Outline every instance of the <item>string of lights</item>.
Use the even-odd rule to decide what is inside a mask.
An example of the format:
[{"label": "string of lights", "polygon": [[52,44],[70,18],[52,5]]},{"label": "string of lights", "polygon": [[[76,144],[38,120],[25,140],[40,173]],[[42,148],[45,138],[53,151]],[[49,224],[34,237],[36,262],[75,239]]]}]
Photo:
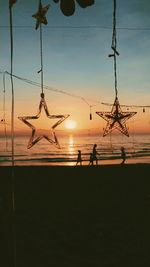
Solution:
[{"label": "string of lights", "polygon": [[[120,106],[128,108],[128,107],[132,107],[135,108],[133,107],[138,108],[150,108],[150,105],[127,105],[121,104]],[[105,103],[103,102],[100,104],[108,106],[112,106],[114,104],[109,103]]]},{"label": "string of lights", "polygon": [[[77,98],[83,101],[88,105],[91,106],[89,103],[89,102],[93,102],[98,104],[102,104],[101,103],[100,101],[88,98],[84,98],[83,96],[76,95],[65,91],[50,87],[51,86],[43,85],[43,88],[47,90],[63,94],[76,98]],[[17,79],[25,82],[34,86],[41,87],[40,83],[33,81],[30,80],[13,74],[13,77]],[[7,71],[3,72],[5,71],[0,71],[1,74],[6,73],[8,75],[9,75],[11,74]]]},{"label": "string of lights", "polygon": [[[82,96],[77,95],[67,92],[66,91],[54,88],[51,87],[46,85],[43,85],[43,88],[47,90],[62,94],[67,95],[71,97],[79,99],[85,103],[91,108],[98,105],[112,106],[114,104],[110,103],[107,103],[96,100],[97,99],[86,98]],[[41,84],[37,82],[30,80],[26,78],[24,78],[14,74],[12,74],[13,77],[24,82],[37,87],[41,87]],[[135,107],[136,108],[150,108],[150,105],[136,105],[132,104],[130,105],[123,104],[119,105],[122,107],[129,108]],[[0,74],[4,74],[4,73],[10,76],[10,73],[8,71],[4,71],[0,70]],[[91,105],[90,103],[96,103]]]}]

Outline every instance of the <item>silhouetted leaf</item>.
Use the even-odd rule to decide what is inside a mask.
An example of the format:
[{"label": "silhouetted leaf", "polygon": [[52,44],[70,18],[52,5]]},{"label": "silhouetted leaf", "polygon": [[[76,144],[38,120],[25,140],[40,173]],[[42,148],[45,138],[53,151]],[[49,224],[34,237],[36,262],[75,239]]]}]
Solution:
[{"label": "silhouetted leaf", "polygon": [[80,7],[85,8],[88,6],[93,5],[94,4],[94,0],[76,0],[77,2],[80,6]]},{"label": "silhouetted leaf", "polygon": [[62,13],[66,16],[70,16],[74,14],[75,10],[75,5],[74,0],[68,0],[70,1],[66,0],[61,0],[60,6]]},{"label": "silhouetted leaf", "polygon": [[66,16],[70,16],[74,14],[75,10],[75,1],[79,4],[80,7],[85,8],[94,4],[94,0],[54,0],[52,0],[56,3],[60,2],[60,6],[62,13]]}]

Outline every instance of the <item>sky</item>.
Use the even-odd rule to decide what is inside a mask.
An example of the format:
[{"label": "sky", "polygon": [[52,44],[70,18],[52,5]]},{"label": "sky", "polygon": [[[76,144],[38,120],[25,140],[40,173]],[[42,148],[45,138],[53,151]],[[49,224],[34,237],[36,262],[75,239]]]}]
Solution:
[{"label": "sky", "polygon": [[[67,92],[69,94],[80,96],[80,98],[73,97],[48,90],[44,91],[47,104],[50,114],[70,114],[69,120],[76,121],[76,129],[67,131],[77,131],[85,133],[89,131],[97,132],[101,134],[106,124],[107,123],[94,112],[99,111],[110,111],[112,107],[102,105],[100,102],[113,103],[115,98],[113,66],[113,59],[108,57],[111,52],[112,24],[113,0],[95,0],[95,5],[82,9],[76,3],[76,11],[74,15],[68,17],[64,16],[60,10],[59,5],[50,0],[42,0],[43,7],[50,3],[51,7],[46,15],[48,22],[48,26],[43,25],[43,52],[44,74],[44,84],[50,87]],[[120,104],[131,105],[150,105],[150,77],[149,73],[150,67],[150,0],[117,0],[117,29],[117,44],[120,55],[117,60],[118,94]],[[37,73],[40,68],[40,47],[39,30],[35,30],[35,26],[36,20],[31,16],[38,11],[38,0],[18,0],[13,7],[13,22],[14,50],[13,73],[18,76],[40,83],[40,74]],[[40,99],[40,88],[23,82],[14,78],[15,102],[15,133],[30,133],[30,129],[18,119],[18,116],[29,116],[36,115]],[[10,72],[10,52],[9,19],[8,1],[4,0],[0,0],[0,70]],[[147,108],[145,113],[140,108],[131,108],[128,110],[139,112],[127,123],[130,132],[150,132],[150,109]],[[6,120],[9,129],[11,114],[11,89],[9,76],[5,75]],[[3,116],[3,75],[0,73],[0,120]],[[46,128],[46,118],[43,116],[40,123],[40,129]],[[57,129],[61,131],[67,130],[64,121]],[[93,119],[89,121],[90,105],[93,106],[92,111]],[[0,123],[0,133],[3,134],[3,127]],[[124,112],[126,108],[121,107]],[[86,102],[81,99],[83,96]]]}]

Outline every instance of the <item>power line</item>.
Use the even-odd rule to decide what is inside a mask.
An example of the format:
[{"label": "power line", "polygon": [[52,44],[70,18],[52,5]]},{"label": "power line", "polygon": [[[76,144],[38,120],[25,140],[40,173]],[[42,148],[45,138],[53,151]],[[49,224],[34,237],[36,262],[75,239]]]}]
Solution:
[{"label": "power line", "polygon": [[[48,28],[57,29],[94,29],[98,28],[96,29],[112,30],[112,27],[108,26],[91,25],[79,26],[63,26],[59,25],[57,26],[50,26],[44,27],[44,29]],[[138,31],[150,31],[150,27],[116,27],[117,30],[121,30]],[[35,26],[30,26],[24,25],[26,26],[20,25],[21,26],[15,25],[17,26],[13,26],[13,28],[29,28],[33,29],[34,27]],[[9,26],[7,25],[1,25],[0,28],[9,28]]]}]

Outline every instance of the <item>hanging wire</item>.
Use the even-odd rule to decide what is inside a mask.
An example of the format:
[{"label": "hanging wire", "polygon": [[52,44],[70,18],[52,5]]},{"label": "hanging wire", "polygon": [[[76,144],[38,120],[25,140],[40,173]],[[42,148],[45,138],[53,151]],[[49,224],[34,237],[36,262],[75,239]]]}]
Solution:
[{"label": "hanging wire", "polygon": [[[42,26],[40,23],[40,49],[41,63],[41,71],[40,69],[41,75],[41,89],[43,95],[43,50],[42,35]],[[41,4],[41,1],[40,2]]]},{"label": "hanging wire", "polygon": [[[65,91],[54,88],[51,87],[43,84],[43,88],[47,90],[66,95],[71,96],[71,97],[79,99],[83,101],[89,106],[90,106],[90,103],[89,105],[88,101],[98,103],[94,105],[91,105],[92,106],[92,107],[97,105],[100,104],[107,106],[113,106],[113,104],[111,103],[101,102],[95,99],[85,98],[81,96],[69,93]],[[26,78],[21,77],[17,75],[12,74],[13,77],[19,80],[24,81],[24,82],[37,87],[41,87],[41,84],[37,82],[30,80]],[[150,108],[150,105],[130,105],[120,104],[121,107],[126,107],[126,108],[130,107],[141,108]],[[6,73],[4,74],[10,75],[10,72],[6,71],[4,71],[0,70],[1,75],[2,74]]]},{"label": "hanging wire", "polygon": [[13,238],[13,245],[14,267],[18,266],[17,265],[16,246],[16,237],[15,218],[15,186],[14,167],[14,92],[13,77],[12,72],[13,74],[13,28],[12,11],[12,7],[13,3],[11,0],[9,3],[9,9],[10,27],[10,37],[11,61],[11,70],[10,75],[11,81],[12,97],[11,116],[11,135],[12,153],[12,163],[11,182],[11,188],[12,206],[12,220],[13,226],[12,224]]},{"label": "hanging wire", "polygon": [[[141,109],[145,108],[143,109],[148,108],[150,108],[150,105],[126,105],[120,104],[121,108],[122,107],[130,108],[128,107],[133,108],[133,107],[138,108],[143,108]],[[112,106],[114,104],[101,102],[102,105],[108,106]]]},{"label": "hanging wire", "polygon": [[113,26],[112,39],[112,43],[111,47],[113,51],[113,54],[110,54],[109,57],[113,57],[114,59],[114,70],[115,86],[115,93],[116,99],[118,95],[117,82],[117,68],[116,59],[116,55],[119,56],[119,54],[117,50],[117,44],[116,29],[116,0],[114,0],[114,4],[113,17]]},{"label": "hanging wire", "polygon": [[90,110],[90,120],[92,120],[92,109],[94,106],[98,106],[96,105],[90,105],[85,98],[81,97],[82,100],[89,106]]},{"label": "hanging wire", "polygon": [[5,72],[3,75],[3,117],[4,131],[5,136],[6,148],[6,152],[8,149],[8,145],[7,136],[6,121],[6,113],[5,109],[6,105],[5,92],[6,94],[5,78]]},{"label": "hanging wire", "polygon": [[[134,117],[131,122],[132,124],[132,142],[131,153],[131,157],[134,157],[136,155],[135,148],[135,122]],[[140,121],[139,119],[138,121]]]},{"label": "hanging wire", "polygon": [[[43,87],[44,89],[59,93],[70,96],[76,98],[77,98],[84,101],[85,103],[85,100],[87,104],[87,101],[96,102],[97,104],[101,104],[101,102],[100,101],[87,98],[86,99],[81,96],[69,93],[65,91],[50,87],[46,85],[43,85]],[[23,81],[32,85],[40,87],[42,85],[34,81],[32,81],[28,79],[20,77],[16,75],[13,75],[14,78],[15,76],[15,78]],[[10,73],[6,71],[7,74],[10,75]],[[3,73],[2,71],[1,73]]]},{"label": "hanging wire", "polygon": [[116,98],[118,95],[117,82],[117,76],[116,63],[116,54],[114,54],[114,69],[115,83],[115,94]]},{"label": "hanging wire", "polygon": [[[54,88],[48,86],[43,84],[43,88],[47,90],[59,93],[70,96],[76,98],[80,99],[81,100],[85,103],[90,107],[90,106],[93,107],[99,104],[101,104],[101,102],[97,100],[86,98],[85,98],[81,96],[69,93],[62,90],[61,90]],[[23,81],[27,83],[41,88],[41,84],[37,82],[33,81],[30,80],[19,76],[13,74],[12,76],[17,79]],[[97,103],[98,104],[90,105],[88,101]],[[7,71],[5,71],[6,74],[9,75],[11,74]],[[0,71],[1,74],[4,73],[4,71]]]},{"label": "hanging wire", "polygon": [[12,166],[14,166],[14,92],[13,77],[12,72],[13,74],[13,35],[12,18],[12,6],[9,7],[10,23],[10,35],[11,51],[11,67],[10,76],[11,82],[12,96],[11,113],[11,140],[12,156]]},{"label": "hanging wire", "polygon": [[112,46],[111,46],[114,51],[114,68],[115,84],[115,88],[116,98],[118,93],[117,86],[117,77],[116,62],[116,51],[115,53],[117,45],[116,32],[116,0],[114,0],[114,4],[113,19],[113,27],[112,42]]},{"label": "hanging wire", "polygon": [[[112,28],[111,26],[107,26],[93,25],[89,25],[81,26],[83,25],[77,26],[63,26],[59,25],[55,26],[56,25],[52,26],[49,25],[45,28],[48,29],[48,28],[55,29],[96,29],[94,28],[98,29],[111,30]],[[150,27],[140,27],[142,28],[136,27],[116,27],[117,30],[138,31],[150,31]],[[31,29],[35,28],[33,26],[21,25],[14,25],[13,28],[27,28]],[[1,25],[0,28],[9,28],[9,26],[5,25]]]},{"label": "hanging wire", "polygon": [[[42,99],[44,97],[43,82],[43,47],[42,32],[42,28],[41,21],[38,26],[37,25],[36,30],[39,26],[40,28],[40,58],[41,62],[39,63],[41,63],[41,67],[39,71],[37,72],[41,74],[41,81],[40,85],[41,89],[41,95]],[[40,8],[42,8],[41,0],[39,0],[39,8],[38,12],[40,12]],[[35,15],[32,16],[35,17]]]},{"label": "hanging wire", "polygon": [[132,141],[132,146],[133,144],[132,149],[133,149],[132,156],[134,155],[134,157],[136,153],[135,150],[135,131],[134,122],[134,118],[133,120],[132,126],[133,128]]}]

